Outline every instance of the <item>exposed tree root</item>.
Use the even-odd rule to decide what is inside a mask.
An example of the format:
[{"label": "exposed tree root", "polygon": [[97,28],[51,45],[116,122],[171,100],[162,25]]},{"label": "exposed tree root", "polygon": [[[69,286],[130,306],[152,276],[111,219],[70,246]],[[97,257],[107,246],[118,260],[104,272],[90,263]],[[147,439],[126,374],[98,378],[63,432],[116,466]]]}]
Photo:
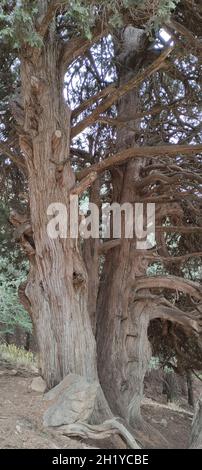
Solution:
[{"label": "exposed tree root", "polygon": [[120,436],[129,448],[134,449],[138,449],[141,447],[137,443],[134,437],[131,433],[121,421],[116,418],[113,418],[106,421],[99,425],[92,425],[85,423],[77,423],[69,425],[63,426],[60,428],[60,432],[64,435],[70,437],[81,437],[79,438],[98,440],[109,439],[113,436]]},{"label": "exposed tree root", "polygon": [[113,436],[122,438],[119,441],[119,446],[126,448],[125,444],[130,448],[139,448],[134,436],[133,429],[126,423],[120,419],[114,417],[109,406],[98,381],[88,382],[85,377],[74,374],[68,374],[60,384],[47,393],[44,398],[47,402],[47,408],[44,414],[44,426],[49,427],[54,427],[67,436],[81,437],[87,439],[100,440],[109,439]]}]

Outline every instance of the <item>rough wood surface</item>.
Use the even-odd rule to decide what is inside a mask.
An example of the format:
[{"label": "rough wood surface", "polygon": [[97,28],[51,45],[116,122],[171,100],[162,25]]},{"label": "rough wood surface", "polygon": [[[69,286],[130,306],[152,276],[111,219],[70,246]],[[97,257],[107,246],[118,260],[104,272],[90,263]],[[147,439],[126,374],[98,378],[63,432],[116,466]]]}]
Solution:
[{"label": "rough wood surface", "polygon": [[196,407],[192,425],[192,430],[191,437],[190,448],[198,449],[202,449],[202,396],[201,396],[198,401]]}]

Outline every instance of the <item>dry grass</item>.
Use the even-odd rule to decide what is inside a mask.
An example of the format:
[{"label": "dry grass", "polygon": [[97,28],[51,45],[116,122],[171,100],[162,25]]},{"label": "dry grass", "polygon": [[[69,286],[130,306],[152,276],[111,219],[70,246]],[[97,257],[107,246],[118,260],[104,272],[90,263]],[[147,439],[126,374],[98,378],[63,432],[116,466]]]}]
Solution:
[{"label": "dry grass", "polygon": [[32,366],[37,367],[37,357],[32,352],[28,351],[27,351],[23,348],[19,348],[13,344],[9,344],[3,343],[1,344],[0,345],[0,360],[4,360],[16,366],[23,366],[27,367]]}]

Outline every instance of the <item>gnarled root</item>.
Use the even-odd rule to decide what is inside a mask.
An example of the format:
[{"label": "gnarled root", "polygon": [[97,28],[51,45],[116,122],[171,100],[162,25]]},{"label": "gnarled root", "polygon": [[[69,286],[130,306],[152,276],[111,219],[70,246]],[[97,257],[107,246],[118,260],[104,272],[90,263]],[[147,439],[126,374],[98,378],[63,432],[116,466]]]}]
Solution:
[{"label": "gnarled root", "polygon": [[126,447],[138,449],[139,447],[134,437],[132,428],[121,420],[114,417],[111,411],[98,381],[90,382],[82,376],[74,374],[69,374],[64,378],[62,382],[47,393],[44,398],[47,402],[47,408],[44,415],[44,426],[50,427],[54,427],[64,435],[96,440],[110,439],[112,436],[118,440],[118,447]]},{"label": "gnarled root", "polygon": [[96,425],[91,425],[87,423],[76,423],[69,425],[60,427],[60,432],[64,435],[71,437],[78,437],[86,439],[100,440],[109,439],[113,436],[117,435],[121,437],[128,447],[132,449],[138,449],[140,448],[135,439],[131,433],[121,421],[116,418],[112,418],[103,422],[102,424]]}]

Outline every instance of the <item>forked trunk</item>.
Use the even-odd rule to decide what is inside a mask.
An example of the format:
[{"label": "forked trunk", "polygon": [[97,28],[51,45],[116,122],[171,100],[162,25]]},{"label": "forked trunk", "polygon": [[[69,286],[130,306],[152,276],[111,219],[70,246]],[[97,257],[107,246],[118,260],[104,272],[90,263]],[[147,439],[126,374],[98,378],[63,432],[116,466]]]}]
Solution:
[{"label": "forked trunk", "polygon": [[[85,388],[89,389],[89,393],[85,394],[81,386],[80,390],[69,387],[69,402],[65,411],[68,435],[80,435],[84,432],[87,437],[105,436],[105,433],[121,436],[115,439],[116,445],[125,446],[124,441],[134,448],[138,447],[131,433],[121,423],[114,419],[99,383],[97,371],[96,348],[89,312],[88,279],[85,265],[75,240],[69,237],[51,237],[47,230],[48,219],[47,210],[51,203],[53,208],[52,215],[57,212],[56,203],[63,204],[67,213],[67,223],[69,229],[70,217],[69,194],[75,183],[69,159],[70,121],[70,113],[63,99],[63,78],[60,73],[59,55],[60,51],[51,34],[36,60],[34,54],[23,56],[21,64],[21,73],[24,116],[24,131],[20,139],[21,148],[27,162],[30,200],[30,211],[33,240],[22,237],[30,260],[30,271],[23,299],[32,317],[39,349],[41,369],[42,374],[49,389],[66,378],[74,383],[83,383]],[[85,420],[81,418],[80,409],[84,410]],[[61,225],[56,225],[55,229],[61,229]]]}]

